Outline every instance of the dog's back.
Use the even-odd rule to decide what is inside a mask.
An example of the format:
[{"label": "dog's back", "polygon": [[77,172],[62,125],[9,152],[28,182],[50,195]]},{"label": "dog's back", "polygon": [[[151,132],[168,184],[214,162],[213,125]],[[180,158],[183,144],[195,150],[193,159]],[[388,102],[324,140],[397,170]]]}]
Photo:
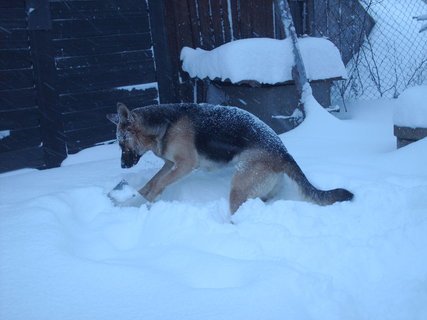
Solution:
[{"label": "dog's back", "polygon": [[212,105],[210,104],[166,104],[162,105],[156,105],[139,108],[134,111],[141,119],[145,126],[156,128],[162,127],[166,131],[175,123],[179,120],[186,117],[191,121],[195,134],[195,146],[199,154],[210,160],[217,162],[228,162],[245,150],[252,149],[259,149],[264,150],[271,154],[283,155],[287,153],[285,147],[279,138],[272,129],[253,115],[241,109],[234,107]]}]

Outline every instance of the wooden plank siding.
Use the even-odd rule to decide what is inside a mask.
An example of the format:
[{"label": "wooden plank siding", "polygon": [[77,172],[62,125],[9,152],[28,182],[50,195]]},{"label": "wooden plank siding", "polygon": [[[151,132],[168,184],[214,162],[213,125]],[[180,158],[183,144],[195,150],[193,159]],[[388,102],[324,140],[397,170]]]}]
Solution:
[{"label": "wooden plank siding", "polygon": [[8,90],[1,87],[0,92],[0,112],[16,110],[29,108],[33,107],[37,105],[36,97],[36,93],[34,87],[32,87],[21,89],[16,89]]},{"label": "wooden plank siding", "polygon": [[[88,1],[63,1],[50,3],[52,22],[52,41],[55,54],[59,106],[63,123],[63,131],[68,153],[73,153],[102,141],[115,139],[115,128],[106,120],[105,115],[115,111],[118,101],[134,106],[158,103],[158,95],[150,26],[147,4],[143,1],[133,0],[90,0]],[[126,90],[122,88],[136,86],[142,84],[152,84],[149,90]]]},{"label": "wooden plank siding", "polygon": [[[149,13],[146,1],[134,0],[79,0],[61,1],[39,0],[1,0],[0,8],[0,130],[9,133],[0,142],[0,172],[27,166],[41,168],[59,165],[66,156],[103,141],[115,139],[115,128],[105,117],[107,113],[115,112],[117,102],[121,101],[133,107],[159,103],[159,97]],[[37,15],[27,15],[27,6],[39,8]],[[35,161],[30,161],[19,154],[19,150],[29,153]],[[21,160],[15,165],[11,165],[14,161],[11,156]]]},{"label": "wooden plank siding", "polygon": [[40,111],[37,103],[34,82],[34,73],[29,44],[29,35],[27,29],[27,16],[24,1],[6,1],[0,1],[0,120],[0,130],[3,134],[0,140],[0,172],[18,169],[27,166],[42,167],[44,163],[44,151],[41,145],[40,116]]},{"label": "wooden plank siding", "polygon": [[142,33],[136,33],[116,35],[109,35],[93,37],[82,38],[77,41],[74,39],[53,39],[53,45],[55,49],[55,54],[58,58],[61,57],[86,56],[102,54],[110,54],[122,52],[145,50],[150,49],[151,36],[150,32],[146,32]]}]

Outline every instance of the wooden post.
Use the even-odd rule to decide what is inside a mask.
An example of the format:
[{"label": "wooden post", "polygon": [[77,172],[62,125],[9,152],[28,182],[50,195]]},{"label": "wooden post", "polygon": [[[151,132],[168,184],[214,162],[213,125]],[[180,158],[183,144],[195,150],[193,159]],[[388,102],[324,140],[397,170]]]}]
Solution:
[{"label": "wooden post", "polygon": [[298,91],[301,97],[303,92],[304,86],[310,85],[307,79],[306,72],[299,46],[296,32],[292,16],[290,10],[288,2],[285,0],[275,0],[276,6],[279,10],[284,28],[285,33],[287,38],[290,38],[292,43],[295,62],[295,66],[292,71],[293,77]]},{"label": "wooden post", "polygon": [[155,61],[160,103],[167,103],[176,102],[174,82],[172,79],[173,70],[168,43],[166,31],[166,23],[164,15],[165,10],[163,0],[148,0],[148,4],[152,38]]},{"label": "wooden post", "polygon": [[40,126],[42,141],[45,157],[45,167],[47,168],[59,166],[60,164],[67,156],[65,140],[61,133],[63,132],[61,114],[59,107],[59,103],[57,87],[57,81],[54,54],[52,45],[51,22],[48,0],[27,0],[26,4],[28,15],[28,28],[30,44],[30,52],[33,65],[37,102],[41,114]]}]

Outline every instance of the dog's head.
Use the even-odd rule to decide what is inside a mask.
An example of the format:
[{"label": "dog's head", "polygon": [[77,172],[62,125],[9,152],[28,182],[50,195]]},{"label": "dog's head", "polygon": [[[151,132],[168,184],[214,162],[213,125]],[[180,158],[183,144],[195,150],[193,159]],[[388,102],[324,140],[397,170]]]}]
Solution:
[{"label": "dog's head", "polygon": [[117,139],[122,151],[121,160],[121,164],[122,168],[130,168],[137,164],[142,155],[147,151],[139,137],[141,133],[141,129],[136,117],[123,103],[117,103],[117,114],[108,114],[107,117],[110,121],[117,125]]}]

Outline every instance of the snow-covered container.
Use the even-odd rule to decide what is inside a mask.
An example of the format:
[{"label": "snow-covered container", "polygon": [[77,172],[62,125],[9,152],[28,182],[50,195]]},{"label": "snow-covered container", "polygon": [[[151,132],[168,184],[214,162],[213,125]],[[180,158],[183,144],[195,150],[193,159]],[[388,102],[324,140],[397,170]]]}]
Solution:
[{"label": "snow-covered container", "polygon": [[407,145],[413,142],[427,137],[427,84],[410,88],[406,90],[399,96],[397,105],[394,110],[394,114],[393,118],[394,122],[394,134],[397,139],[397,147],[399,148]]},{"label": "snow-covered container", "polygon": [[[294,64],[292,45],[289,39],[280,40],[267,38],[253,38],[239,40],[227,43],[210,51],[197,48],[184,47],[181,52],[182,67],[192,78],[209,79],[206,95],[206,101],[211,103],[237,106],[255,114],[279,133],[287,131],[298,125],[302,120],[302,112],[297,109],[299,98],[292,77],[292,71]],[[323,38],[303,37],[299,42],[308,78],[311,83],[314,96],[325,107],[330,107],[330,89],[332,81],[346,78],[346,70],[338,50],[332,42]]]}]

